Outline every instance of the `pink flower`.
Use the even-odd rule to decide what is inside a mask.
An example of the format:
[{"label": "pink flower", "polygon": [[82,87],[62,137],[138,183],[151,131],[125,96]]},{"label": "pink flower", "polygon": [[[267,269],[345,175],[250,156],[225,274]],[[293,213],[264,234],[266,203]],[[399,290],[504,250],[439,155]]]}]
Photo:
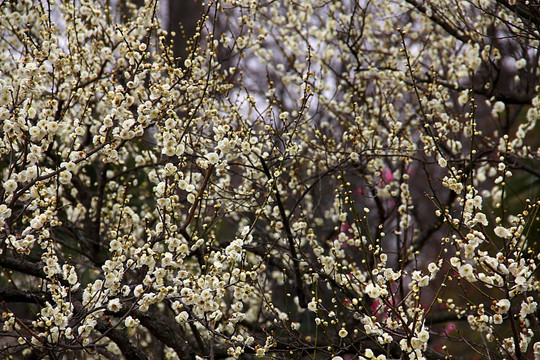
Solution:
[{"label": "pink flower", "polygon": [[441,334],[444,335],[450,334],[451,332],[455,331],[455,324],[452,322],[451,322],[445,327],[446,328],[442,330]]},{"label": "pink flower", "polygon": [[378,185],[379,187],[383,187],[389,183],[390,181],[394,179],[394,177],[392,171],[391,172],[390,168],[384,168],[381,173],[381,179]]},{"label": "pink flower", "polygon": [[340,228],[340,232],[341,232],[347,233],[347,229],[348,231],[351,227],[352,226],[348,223],[344,223]]},{"label": "pink flower", "polygon": [[386,169],[383,169],[381,176],[384,182],[387,183],[394,179],[392,171],[388,168],[384,168]]},{"label": "pink flower", "polygon": [[446,304],[447,303],[443,302],[440,304],[440,308],[442,309],[446,309]]}]

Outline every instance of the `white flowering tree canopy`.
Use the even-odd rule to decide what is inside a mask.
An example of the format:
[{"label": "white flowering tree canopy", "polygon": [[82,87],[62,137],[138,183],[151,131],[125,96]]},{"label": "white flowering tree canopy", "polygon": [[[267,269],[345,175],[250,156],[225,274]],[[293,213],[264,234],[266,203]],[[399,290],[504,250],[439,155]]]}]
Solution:
[{"label": "white flowering tree canopy", "polygon": [[187,47],[179,52],[164,24],[166,4],[151,0],[130,2],[97,0],[20,0],[0,2],[0,359],[337,359],[540,359],[539,290],[540,230],[540,6],[533,0],[345,0],[323,1],[216,0],[204,2],[195,34],[185,34]]}]

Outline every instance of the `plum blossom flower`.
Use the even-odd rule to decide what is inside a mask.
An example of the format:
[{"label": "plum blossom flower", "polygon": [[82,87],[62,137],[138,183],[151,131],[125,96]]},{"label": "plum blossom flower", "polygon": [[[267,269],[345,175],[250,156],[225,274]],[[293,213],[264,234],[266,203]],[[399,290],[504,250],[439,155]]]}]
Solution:
[{"label": "plum blossom flower", "polygon": [[515,62],[515,68],[519,70],[523,68],[527,65],[527,63],[526,59],[522,58]]},{"label": "plum blossom flower", "polygon": [[139,324],[139,320],[137,319],[135,319],[131,316],[127,316],[124,321],[125,326],[129,328],[135,327]]},{"label": "plum blossom flower", "polygon": [[215,152],[211,152],[207,154],[206,153],[206,157],[211,164],[216,164],[219,160],[219,155]]},{"label": "plum blossom flower", "polygon": [[189,316],[189,314],[185,311],[181,311],[175,318],[175,320],[179,323],[184,323],[188,320]]},{"label": "plum blossom flower", "polygon": [[13,193],[17,188],[17,183],[15,180],[11,179],[4,182],[3,187],[8,194]]},{"label": "plum blossom flower", "polygon": [[10,217],[12,212],[10,208],[6,207],[8,206],[4,204],[0,204],[0,227],[4,220]]},{"label": "plum blossom flower", "polygon": [[497,101],[494,105],[492,110],[492,114],[495,116],[496,116],[501,113],[505,110],[505,104],[502,102],[501,101]]},{"label": "plum blossom flower", "polygon": [[496,312],[500,314],[504,314],[508,312],[510,308],[511,304],[511,302],[507,299],[501,299],[495,304],[496,306]]},{"label": "plum blossom flower", "polygon": [[374,299],[375,299],[379,298],[381,295],[381,288],[377,285],[372,284],[374,283],[368,283],[366,286],[365,291],[367,295]]},{"label": "plum blossom flower", "polygon": [[71,172],[65,170],[61,172],[60,171],[59,178],[60,183],[65,185],[70,183],[72,178],[72,176]]},{"label": "plum blossom flower", "polygon": [[473,268],[471,264],[464,264],[459,267],[459,272],[460,276],[472,282],[472,281],[476,281],[474,274]]},{"label": "plum blossom flower", "polygon": [[512,233],[507,229],[501,226],[497,226],[494,230],[495,233],[498,237],[503,238],[508,238],[512,237]]},{"label": "plum blossom flower", "polygon": [[111,300],[110,300],[107,305],[107,309],[113,312],[117,312],[122,309],[122,305],[119,298],[115,298]]}]

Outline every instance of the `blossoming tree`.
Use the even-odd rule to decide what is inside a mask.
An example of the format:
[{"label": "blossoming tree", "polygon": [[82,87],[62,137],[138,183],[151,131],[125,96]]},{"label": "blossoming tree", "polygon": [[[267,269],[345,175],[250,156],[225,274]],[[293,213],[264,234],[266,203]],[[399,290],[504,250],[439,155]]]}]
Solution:
[{"label": "blossoming tree", "polygon": [[511,0],[380,0],[293,1],[217,0],[203,4],[203,15],[186,51],[176,52],[160,22],[157,2],[115,7],[108,0],[42,1],[20,0],[0,4],[0,358],[188,359],[257,358],[310,359],[540,359],[538,260],[540,173],[539,129],[540,107],[540,8],[532,2]]}]

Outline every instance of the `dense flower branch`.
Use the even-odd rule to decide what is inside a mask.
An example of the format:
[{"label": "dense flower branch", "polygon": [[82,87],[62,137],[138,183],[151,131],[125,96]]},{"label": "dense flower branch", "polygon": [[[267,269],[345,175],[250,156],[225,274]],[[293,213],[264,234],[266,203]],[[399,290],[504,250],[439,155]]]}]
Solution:
[{"label": "dense flower branch", "polygon": [[355,0],[292,2],[240,0],[205,1],[193,35],[178,49],[179,35],[163,29],[157,0],[112,3],[89,0],[35,3],[26,0],[0,5],[0,290],[3,357],[76,357],[144,359],[288,358],[355,360],[467,358],[516,359],[540,358],[538,238],[540,204],[538,122],[540,118],[538,6],[521,1],[371,1]]}]

